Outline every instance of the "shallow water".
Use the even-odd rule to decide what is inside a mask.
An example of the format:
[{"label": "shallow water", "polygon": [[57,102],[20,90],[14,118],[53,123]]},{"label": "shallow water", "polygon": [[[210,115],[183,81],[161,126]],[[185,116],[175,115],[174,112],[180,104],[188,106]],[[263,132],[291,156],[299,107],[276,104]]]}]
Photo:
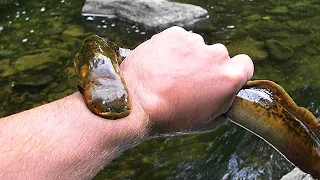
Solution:
[{"label": "shallow water", "polygon": [[[32,0],[28,1],[0,0],[0,117],[14,113],[50,102],[70,94],[76,91],[76,78],[72,65],[72,60],[86,35],[97,34],[109,38],[118,44],[132,49],[139,44],[153,35],[157,30],[147,30],[138,25],[113,20],[94,18],[83,18],[80,13],[84,1],[69,0],[53,1]],[[307,107],[319,118],[320,102],[320,14],[320,2],[311,0],[299,1],[276,1],[272,0],[248,1],[240,1],[232,0],[220,2],[206,0],[190,1],[181,1],[201,6],[209,11],[210,18],[203,23],[189,29],[204,36],[206,42],[210,44],[218,42],[226,44],[230,51],[231,56],[241,53],[249,54],[253,58],[255,65],[255,79],[267,79],[275,81],[282,85],[292,96],[298,104]],[[278,179],[283,175],[290,171],[293,167],[274,150],[261,140],[231,123],[227,123],[214,132],[205,134],[156,139],[139,145],[126,152],[98,175],[95,179],[227,179]]]}]

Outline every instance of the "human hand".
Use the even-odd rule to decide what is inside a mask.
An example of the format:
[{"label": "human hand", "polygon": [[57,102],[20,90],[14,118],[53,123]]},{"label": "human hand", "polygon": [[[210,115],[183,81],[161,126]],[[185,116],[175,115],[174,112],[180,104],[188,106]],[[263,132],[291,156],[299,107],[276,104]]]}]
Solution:
[{"label": "human hand", "polygon": [[151,134],[159,134],[177,132],[191,132],[212,129],[217,125],[217,117],[228,110],[231,104],[235,95],[240,89],[253,75],[253,65],[251,59],[245,55],[239,55],[230,59],[228,52],[225,46],[221,44],[206,45],[203,39],[200,35],[188,32],[181,28],[177,27],[172,27],[154,36],[149,40],[143,43],[134,50],[121,65],[121,69],[129,90],[132,96],[132,100],[137,102],[144,110],[149,117],[148,125],[151,127]]}]

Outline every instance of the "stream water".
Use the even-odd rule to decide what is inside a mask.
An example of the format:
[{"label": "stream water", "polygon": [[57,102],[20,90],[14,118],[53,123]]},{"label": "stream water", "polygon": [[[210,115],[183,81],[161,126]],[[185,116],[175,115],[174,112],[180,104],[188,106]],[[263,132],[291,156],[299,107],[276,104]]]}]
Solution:
[{"label": "stream water", "polygon": [[[158,30],[146,29],[136,24],[114,20],[80,16],[84,1],[74,0],[51,1],[47,0],[29,0],[25,1],[13,0],[0,0],[0,117],[9,115],[59,99],[76,91],[76,77],[73,67],[72,59],[86,36],[93,34],[107,37],[118,44],[132,49],[139,44],[154,35]],[[255,66],[255,72],[254,79],[267,79],[275,81],[284,87],[298,104],[311,110],[319,120],[320,100],[320,2],[316,0],[286,1],[274,0],[228,0],[224,1],[204,0],[180,0],[183,2],[198,5],[208,10],[210,17],[207,21],[189,29],[202,35],[208,44],[219,42],[224,44],[228,47],[231,56],[241,53],[249,54],[253,59]],[[227,123],[213,132],[204,134],[155,139],[141,144],[127,151],[97,175],[95,179],[278,179],[291,170],[293,166],[267,144],[255,136],[231,123]]]}]

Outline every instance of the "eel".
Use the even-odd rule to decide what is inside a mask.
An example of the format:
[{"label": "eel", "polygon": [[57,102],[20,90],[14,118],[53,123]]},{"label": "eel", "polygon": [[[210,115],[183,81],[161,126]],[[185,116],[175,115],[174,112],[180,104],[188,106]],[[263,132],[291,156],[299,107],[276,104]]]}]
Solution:
[{"label": "eel", "polygon": [[125,82],[121,74],[119,66],[124,58],[121,52],[122,48],[120,48],[114,43],[96,35],[92,35],[85,39],[81,48],[74,58],[74,68],[79,77],[78,88],[83,97],[85,103],[90,111],[99,116],[108,119],[117,119],[125,117],[129,115],[131,111],[131,99]]},{"label": "eel", "polygon": [[[320,178],[320,144],[319,137],[314,130],[319,129],[320,125],[312,113],[303,107],[298,107],[289,95],[285,91],[282,87],[273,82],[265,80],[254,80],[247,83],[237,94],[230,109],[223,115],[232,122],[250,131],[267,142],[293,164],[305,172],[310,174],[315,178]],[[121,53],[121,49],[130,52],[130,50],[120,48],[114,43],[96,35],[93,35],[86,38],[81,48],[74,59],[74,66],[79,78],[78,87],[89,110],[101,117],[114,120],[128,116],[131,111],[131,101],[128,89],[123,78],[122,78],[119,66],[128,53]]]},{"label": "eel", "polygon": [[231,106],[225,115],[232,122],[246,129],[261,138],[274,148],[290,162],[315,178],[320,178],[320,144],[319,137],[316,130],[319,128],[319,124],[315,116],[305,108],[297,106],[296,104],[281,86],[271,81],[265,80],[256,80],[252,81],[249,81],[237,94]]}]

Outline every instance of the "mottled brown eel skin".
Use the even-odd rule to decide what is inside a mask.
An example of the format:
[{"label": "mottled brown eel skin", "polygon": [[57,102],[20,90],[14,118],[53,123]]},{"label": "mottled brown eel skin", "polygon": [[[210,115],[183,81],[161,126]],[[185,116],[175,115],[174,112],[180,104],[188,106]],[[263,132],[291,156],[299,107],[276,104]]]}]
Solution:
[{"label": "mottled brown eel skin", "polygon": [[[315,134],[314,130],[320,127],[319,123],[312,113],[303,107],[298,107],[289,95],[285,91],[282,87],[273,82],[265,80],[256,80],[254,81],[249,81],[239,92],[236,96],[232,105],[225,115],[229,120],[246,129],[263,139],[278,151],[288,160],[303,171],[310,174],[315,178],[320,178],[320,144],[319,137]],[[106,39],[94,35],[86,38],[81,48],[74,59],[74,66],[79,77],[78,88],[82,95],[84,100],[90,111],[99,116],[108,119],[118,119],[129,115],[131,111],[131,99],[127,87],[119,69],[119,66],[123,59],[119,52],[121,48]]]},{"label": "mottled brown eel skin", "polygon": [[285,91],[282,87],[271,81],[263,80],[257,80],[253,81],[249,81],[239,92],[236,96],[232,105],[225,115],[229,119],[233,122],[257,135],[272,146],[288,160],[303,171],[311,175],[315,178],[320,178],[320,142],[318,136],[313,132],[319,127],[319,123],[312,113],[303,107],[298,107],[289,95]]},{"label": "mottled brown eel skin", "polygon": [[96,35],[92,35],[85,39],[81,48],[74,59],[74,67],[79,77],[78,88],[81,93],[86,104],[90,111],[99,116],[108,119],[117,119],[128,116],[131,111],[131,99],[125,82],[121,75],[119,66],[123,59],[119,51],[119,47],[114,43]]}]

